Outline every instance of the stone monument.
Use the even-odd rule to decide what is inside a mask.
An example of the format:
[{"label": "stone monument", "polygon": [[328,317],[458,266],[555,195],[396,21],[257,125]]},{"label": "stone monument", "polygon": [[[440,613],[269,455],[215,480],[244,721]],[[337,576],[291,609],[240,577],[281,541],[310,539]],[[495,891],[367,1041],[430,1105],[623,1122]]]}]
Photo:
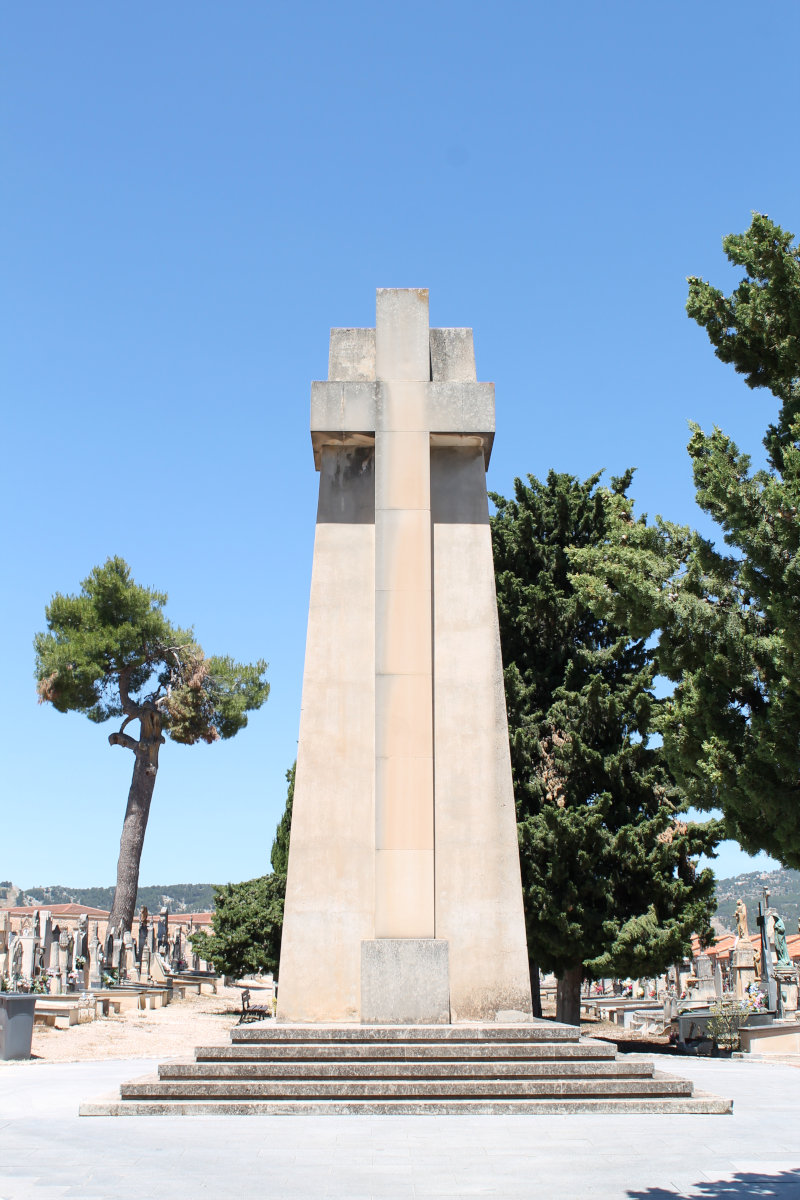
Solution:
[{"label": "stone monument", "polygon": [[308,1022],[410,1023],[531,1020],[531,1000],[485,478],[494,432],[494,385],[477,382],[471,329],[429,329],[427,289],[378,289],[376,329],[332,329],[328,380],[312,384],[311,435],[320,480],[280,974],[278,1020]]},{"label": "stone monument", "polygon": [[746,906],[740,897],[736,905],[736,938],[731,956],[732,985],[737,999],[741,1001],[748,995],[748,990],[756,979],[756,954],[750,939]]}]

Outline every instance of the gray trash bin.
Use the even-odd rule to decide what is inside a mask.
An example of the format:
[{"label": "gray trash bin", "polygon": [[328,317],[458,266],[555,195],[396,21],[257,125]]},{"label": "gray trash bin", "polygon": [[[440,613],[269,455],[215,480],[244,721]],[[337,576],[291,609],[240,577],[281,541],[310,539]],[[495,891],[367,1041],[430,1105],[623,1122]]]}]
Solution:
[{"label": "gray trash bin", "polygon": [[30,1058],[36,996],[26,993],[0,993],[0,1060],[21,1059]]}]

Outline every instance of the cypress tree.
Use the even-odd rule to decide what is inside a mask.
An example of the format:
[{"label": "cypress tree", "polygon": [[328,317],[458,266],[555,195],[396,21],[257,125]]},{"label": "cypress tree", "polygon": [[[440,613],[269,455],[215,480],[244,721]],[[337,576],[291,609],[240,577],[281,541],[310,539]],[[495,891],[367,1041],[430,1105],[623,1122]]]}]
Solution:
[{"label": "cypress tree", "polygon": [[693,931],[710,938],[709,920],[714,910],[713,872],[696,870],[696,855],[712,852],[719,832],[716,822],[700,825],[685,818],[686,799],[668,771],[660,745],[653,740],[659,703],[653,692],[655,669],[652,652],[642,638],[632,638],[622,626],[595,614],[577,592],[570,577],[572,550],[605,542],[610,521],[633,522],[627,491],[633,472],[612,480],[611,489],[599,487],[599,473],[582,482],[572,476],[550,472],[545,482],[515,480],[513,501],[495,495],[492,534],[530,962],[558,975],[558,1018],[578,1024],[581,978],[655,974],[686,954]]}]

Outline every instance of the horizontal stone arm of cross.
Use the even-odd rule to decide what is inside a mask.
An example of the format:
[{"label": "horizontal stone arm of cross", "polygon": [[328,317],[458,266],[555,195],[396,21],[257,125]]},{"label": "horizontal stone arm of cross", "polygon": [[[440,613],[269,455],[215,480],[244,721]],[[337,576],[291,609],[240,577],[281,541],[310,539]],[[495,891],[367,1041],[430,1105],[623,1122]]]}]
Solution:
[{"label": "horizontal stone arm of cross", "polygon": [[430,382],[426,383],[395,381],[317,381],[312,384],[311,405],[311,431],[315,463],[319,470],[321,448],[326,445],[362,445],[372,440],[376,432],[428,432],[434,444],[463,444],[465,440],[480,439],[487,465],[495,431],[494,383],[484,382]]}]

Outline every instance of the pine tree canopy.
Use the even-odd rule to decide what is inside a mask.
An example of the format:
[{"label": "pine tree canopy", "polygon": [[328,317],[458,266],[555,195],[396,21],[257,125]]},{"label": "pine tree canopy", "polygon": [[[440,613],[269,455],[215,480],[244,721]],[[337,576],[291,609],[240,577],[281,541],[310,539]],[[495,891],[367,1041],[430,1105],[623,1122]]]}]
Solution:
[{"label": "pine tree canopy", "polygon": [[698,824],[685,819],[686,799],[669,772],[656,738],[660,702],[653,693],[655,663],[645,640],[604,616],[597,616],[572,584],[570,574],[573,551],[603,544],[621,512],[631,522],[630,472],[601,488],[599,473],[582,482],[569,475],[550,472],[546,481],[516,479],[513,501],[495,495],[492,533],[529,950],[532,961],[560,976],[579,967],[585,976],[642,975],[659,972],[685,955],[693,931],[707,937],[714,900],[713,872],[696,870],[696,855],[713,853],[719,823]]},{"label": "pine tree canopy", "polygon": [[133,582],[128,564],[116,556],[92,571],[82,584],[80,595],[55,595],[46,609],[47,631],[35,637],[37,689],[41,702],[50,702],[59,712],[80,711],[96,722],[131,715],[133,708],[149,706],[158,712],[162,729],[174,741],[187,744],[230,738],[247,725],[247,712],[262,705],[270,689],[265,677],[267,663],[239,664],[229,657],[206,657],[190,629],[174,627],[162,612],[168,596]]},{"label": "pine tree canopy", "polygon": [[751,461],[719,427],[707,434],[694,424],[689,445],[698,503],[721,527],[728,551],[690,531],[658,519],[652,526],[613,524],[608,544],[582,553],[573,560],[581,575],[575,586],[594,610],[627,627],[634,636],[655,638],[658,670],[677,685],[661,716],[665,752],[675,778],[696,807],[724,812],[726,832],[752,854],[764,849],[786,866],[800,867],[800,523],[800,250],[791,235],[758,213],[746,233],[723,239],[729,261],[745,268],[746,276],[729,297],[699,278],[690,278],[687,311],[706,330],[720,360],[734,365],[751,388],[767,388],[779,402],[777,416],[766,432],[767,470],[751,470]]},{"label": "pine tree canopy", "polygon": [[[266,663],[241,664],[228,657],[207,657],[190,630],[173,626],[162,612],[168,596],[136,584],[125,561],[116,556],[90,572],[77,595],[55,595],[46,609],[47,631],[35,636],[37,690],[40,702],[49,702],[60,712],[84,712],[94,723],[122,717],[121,726],[107,740],[134,753],[134,766],[120,845],[115,893],[108,928],[130,930],[134,912],[140,861],[158,766],[159,752],[166,736],[177,743],[192,744],[231,738],[247,725],[247,712],[260,707],[267,699]],[[138,722],[138,737],[127,731],[132,722]]]}]

